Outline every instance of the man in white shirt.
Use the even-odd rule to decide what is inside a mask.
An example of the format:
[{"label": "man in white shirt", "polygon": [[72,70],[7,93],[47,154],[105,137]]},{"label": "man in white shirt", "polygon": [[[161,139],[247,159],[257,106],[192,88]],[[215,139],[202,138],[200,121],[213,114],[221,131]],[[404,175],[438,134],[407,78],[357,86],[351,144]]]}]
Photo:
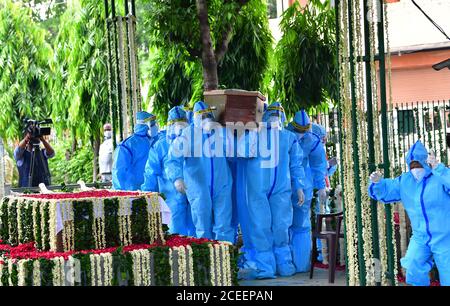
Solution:
[{"label": "man in white shirt", "polygon": [[100,145],[99,154],[99,168],[101,176],[101,182],[111,182],[112,178],[112,174],[111,173],[113,161],[112,158],[113,151],[112,132],[112,128],[111,124],[107,123],[103,126],[104,132],[104,142]]}]

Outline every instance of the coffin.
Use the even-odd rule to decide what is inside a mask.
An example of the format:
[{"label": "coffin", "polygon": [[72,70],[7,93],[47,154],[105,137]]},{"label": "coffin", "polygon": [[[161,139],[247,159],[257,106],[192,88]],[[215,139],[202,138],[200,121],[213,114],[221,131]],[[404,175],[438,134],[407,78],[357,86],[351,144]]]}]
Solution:
[{"label": "coffin", "polygon": [[217,121],[224,125],[228,122],[241,122],[245,124],[251,122],[262,122],[262,118],[264,110],[264,102],[266,99],[259,91],[249,91],[234,89],[227,89],[225,90],[213,90],[204,92],[204,99],[206,103],[215,108],[214,110],[214,114]]}]

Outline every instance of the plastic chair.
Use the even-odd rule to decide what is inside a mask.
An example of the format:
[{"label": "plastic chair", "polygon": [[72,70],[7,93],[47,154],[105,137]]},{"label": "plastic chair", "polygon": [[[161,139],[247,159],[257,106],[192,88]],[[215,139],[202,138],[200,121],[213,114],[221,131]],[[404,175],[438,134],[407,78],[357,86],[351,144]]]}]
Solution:
[{"label": "plastic chair", "polygon": [[[317,252],[316,239],[325,239],[327,242],[329,260],[328,277],[329,283],[334,283],[336,267],[338,246],[339,238],[343,238],[344,235],[340,233],[340,230],[343,219],[343,212],[336,212],[338,213],[317,214],[316,219],[316,227],[312,234],[312,241],[313,245],[311,253],[310,278],[311,280],[313,278],[314,266],[317,260]],[[323,219],[329,220],[334,218],[336,221],[336,229],[333,231],[322,230],[322,224]]]}]

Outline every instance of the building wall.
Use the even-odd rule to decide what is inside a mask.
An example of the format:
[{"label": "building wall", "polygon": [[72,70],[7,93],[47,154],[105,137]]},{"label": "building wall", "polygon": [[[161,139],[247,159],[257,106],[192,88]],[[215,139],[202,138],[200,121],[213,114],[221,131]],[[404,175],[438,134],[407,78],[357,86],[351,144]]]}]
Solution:
[{"label": "building wall", "polygon": [[450,50],[441,50],[437,51],[433,51],[414,53],[391,57],[392,67],[392,73],[391,75],[392,85],[393,103],[399,103],[420,101],[445,100],[450,100],[450,69],[443,69],[439,71],[435,71],[431,66],[446,59],[450,58]]}]

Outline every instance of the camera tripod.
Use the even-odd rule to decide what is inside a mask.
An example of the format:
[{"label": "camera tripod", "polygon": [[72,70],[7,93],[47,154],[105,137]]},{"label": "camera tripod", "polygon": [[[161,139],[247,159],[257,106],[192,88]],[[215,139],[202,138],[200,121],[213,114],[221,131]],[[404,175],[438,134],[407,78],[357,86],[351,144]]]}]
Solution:
[{"label": "camera tripod", "polygon": [[[35,187],[39,185],[39,183],[43,183],[47,185],[51,185],[50,179],[50,175],[49,170],[47,165],[44,161],[43,153],[41,149],[40,148],[40,141],[36,141],[38,142],[32,142],[31,159],[30,167],[29,171],[28,180],[28,187]],[[43,172],[43,181],[38,181],[38,177],[36,177],[36,184],[34,184],[36,163],[37,162],[42,166]]]}]

